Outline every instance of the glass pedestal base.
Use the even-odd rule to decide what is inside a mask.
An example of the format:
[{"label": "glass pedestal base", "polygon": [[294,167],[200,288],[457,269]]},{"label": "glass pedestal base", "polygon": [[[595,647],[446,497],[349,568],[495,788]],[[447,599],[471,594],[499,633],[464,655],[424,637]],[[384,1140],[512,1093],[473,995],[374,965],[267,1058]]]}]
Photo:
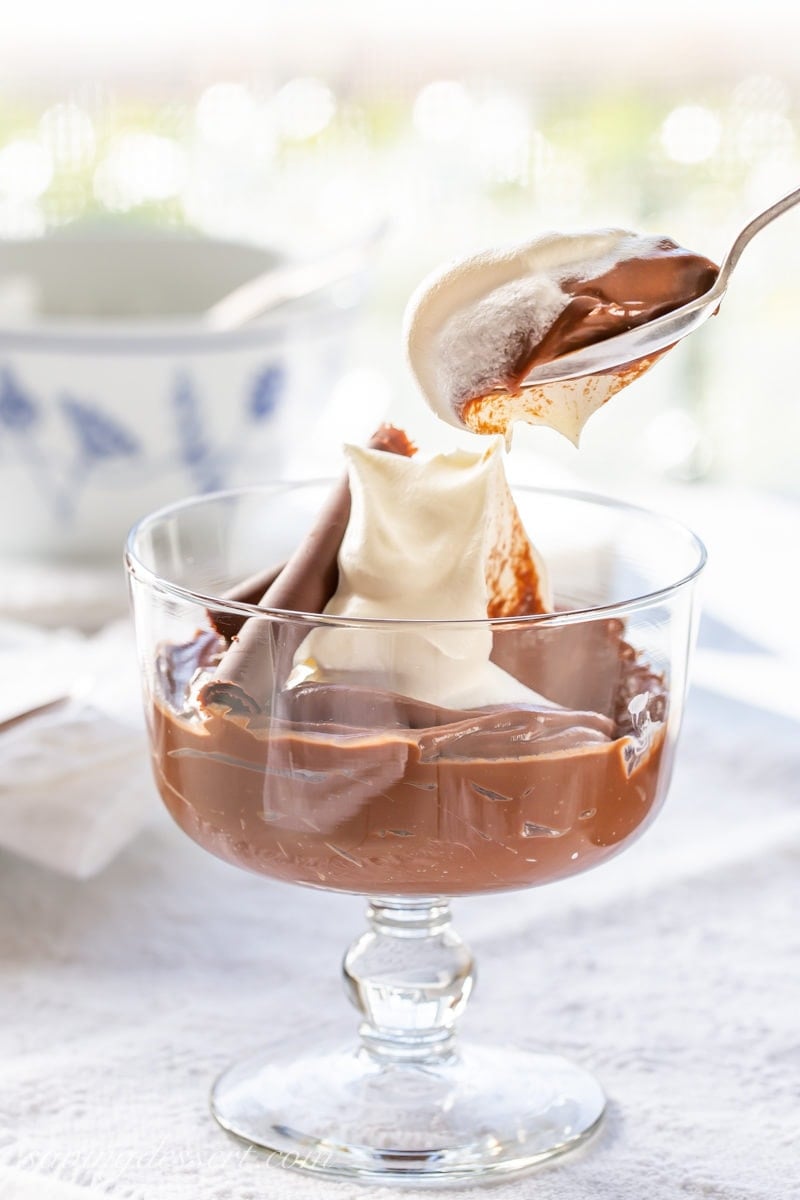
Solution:
[{"label": "glass pedestal base", "polygon": [[458,1052],[432,1056],[428,1062],[383,1061],[365,1049],[344,1049],[304,1055],[283,1050],[254,1057],[229,1069],[216,1082],[211,1096],[212,1113],[225,1130],[274,1154],[276,1164],[313,1174],[380,1184],[441,1185],[487,1181],[520,1173],[584,1143],[599,1126],[606,1105],[602,1089],[590,1074],[562,1058],[507,1049],[459,1045]]}]

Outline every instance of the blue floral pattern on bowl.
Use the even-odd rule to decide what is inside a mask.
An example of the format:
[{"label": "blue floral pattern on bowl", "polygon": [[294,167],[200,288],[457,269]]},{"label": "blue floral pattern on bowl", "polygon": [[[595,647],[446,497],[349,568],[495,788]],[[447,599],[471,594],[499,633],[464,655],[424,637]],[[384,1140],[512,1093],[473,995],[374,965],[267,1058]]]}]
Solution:
[{"label": "blue floral pattern on bowl", "polygon": [[[62,393],[54,407],[48,407],[29,390],[9,366],[0,366],[0,457],[13,448],[12,456],[22,463],[41,500],[62,525],[72,521],[81,494],[90,479],[96,482],[98,469],[116,460],[134,462],[142,473],[155,474],[174,470],[176,462],[182,464],[187,478],[187,491],[209,492],[229,486],[228,473],[244,440],[238,428],[227,446],[214,446],[200,389],[189,371],[180,371],[175,378],[168,398],[173,439],[156,461],[149,458],[139,437],[130,425],[108,411],[98,400]],[[239,404],[242,425],[261,425],[274,416],[287,388],[287,374],[282,364],[273,363],[258,371]],[[57,419],[62,427],[52,439],[52,427],[46,431],[47,420]]]},{"label": "blue floral pattern on bowl", "polygon": [[273,415],[277,408],[285,390],[286,382],[286,371],[281,365],[271,365],[257,374],[253,382],[249,400],[249,414],[254,421],[259,422]]},{"label": "blue floral pattern on bowl", "polygon": [[116,457],[134,457],[141,454],[141,445],[138,439],[116,418],[105,413],[96,405],[64,395],[60,401],[60,407],[76,439],[79,459],[84,466],[93,462]]},{"label": "blue floral pattern on bowl", "polygon": [[40,408],[33,398],[27,394],[19,384],[10,369],[4,368],[0,373],[0,423],[8,432],[27,434],[40,419]]}]

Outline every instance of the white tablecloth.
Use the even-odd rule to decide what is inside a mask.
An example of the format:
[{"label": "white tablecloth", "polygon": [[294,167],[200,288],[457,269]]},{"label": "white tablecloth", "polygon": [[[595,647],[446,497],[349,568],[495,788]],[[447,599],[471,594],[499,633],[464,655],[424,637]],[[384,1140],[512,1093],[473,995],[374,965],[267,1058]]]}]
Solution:
[{"label": "white tablecloth", "polygon": [[[717,551],[706,589],[708,609],[678,767],[667,807],[639,844],[594,873],[541,890],[457,903],[455,920],[479,959],[480,984],[463,1023],[463,1034],[477,1040],[508,1035],[520,1048],[557,1048],[598,1073],[612,1101],[603,1132],[586,1150],[492,1192],[510,1200],[789,1200],[800,1195],[800,781],[800,711],[796,649],[782,655],[797,615],[787,554],[798,510],[715,503],[702,510],[694,493],[686,510]],[[339,986],[339,956],[364,926],[360,901],[288,887],[247,875],[208,857],[168,823],[151,791],[152,823],[101,875],[74,881],[0,852],[0,1200],[61,1198],[108,1196],[136,1200],[374,1199],[384,1191],[304,1178],[265,1163],[222,1134],[208,1113],[207,1092],[214,1074],[236,1057],[295,1035],[354,1037],[356,1019]],[[738,553],[748,517],[764,532]]]}]

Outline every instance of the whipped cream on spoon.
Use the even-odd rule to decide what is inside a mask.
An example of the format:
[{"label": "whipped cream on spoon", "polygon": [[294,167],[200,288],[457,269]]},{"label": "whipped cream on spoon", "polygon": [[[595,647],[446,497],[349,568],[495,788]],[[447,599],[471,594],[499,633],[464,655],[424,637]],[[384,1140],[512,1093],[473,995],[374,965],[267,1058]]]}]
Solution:
[{"label": "whipped cream on spoon", "polygon": [[489,251],[450,265],[423,282],[409,303],[406,314],[407,349],[412,370],[433,412],[452,425],[479,433],[508,433],[516,420],[549,425],[577,444],[582,426],[594,410],[655,359],[638,363],[632,370],[559,384],[537,391],[520,387],[533,366],[641,323],[707,290],[717,273],[716,265],[662,237],[643,237],[625,229],[610,229],[578,234],[547,234],[512,249]]},{"label": "whipped cream on spoon", "polygon": [[506,433],[516,420],[551,426],[577,445],[582,428],[593,412],[656,361],[664,352],[716,311],[743,249],[756,232],[800,200],[798,189],[749,222],[732,246],[721,271],[707,259],[681,248],[667,238],[641,236],[627,230],[613,229],[573,235],[548,234],[518,248],[481,254],[448,267],[425,280],[412,298],[406,312],[407,349],[411,367],[433,411],[450,424],[480,433]]}]

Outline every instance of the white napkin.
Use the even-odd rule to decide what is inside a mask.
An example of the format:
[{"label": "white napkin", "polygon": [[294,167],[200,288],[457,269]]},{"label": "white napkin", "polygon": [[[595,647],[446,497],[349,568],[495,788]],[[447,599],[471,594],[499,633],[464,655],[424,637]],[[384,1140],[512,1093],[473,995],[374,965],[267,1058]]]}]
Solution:
[{"label": "white napkin", "polygon": [[0,623],[0,845],[40,864],[82,879],[97,873],[141,830],[154,810],[154,788],[150,778],[132,631],[127,622],[117,622],[90,639],[66,630],[54,633],[16,624]]}]

